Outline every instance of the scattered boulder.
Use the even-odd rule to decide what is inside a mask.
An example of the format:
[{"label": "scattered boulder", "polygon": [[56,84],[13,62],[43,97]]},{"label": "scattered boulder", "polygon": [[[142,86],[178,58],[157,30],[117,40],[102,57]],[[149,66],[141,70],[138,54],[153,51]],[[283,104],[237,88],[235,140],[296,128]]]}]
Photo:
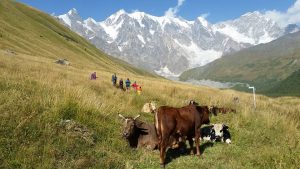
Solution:
[{"label": "scattered boulder", "polygon": [[66,59],[60,59],[54,62],[61,65],[64,65],[69,66],[70,64],[70,62]]},{"label": "scattered boulder", "polygon": [[78,137],[83,139],[87,143],[91,145],[93,145],[95,144],[95,140],[92,132],[88,130],[88,128],[83,125],[82,125],[78,123],[73,120],[61,120],[58,124],[58,128],[68,136],[73,137]]},{"label": "scattered boulder", "polygon": [[10,49],[6,49],[5,52],[6,54],[11,55],[17,55],[17,53],[13,50]]}]

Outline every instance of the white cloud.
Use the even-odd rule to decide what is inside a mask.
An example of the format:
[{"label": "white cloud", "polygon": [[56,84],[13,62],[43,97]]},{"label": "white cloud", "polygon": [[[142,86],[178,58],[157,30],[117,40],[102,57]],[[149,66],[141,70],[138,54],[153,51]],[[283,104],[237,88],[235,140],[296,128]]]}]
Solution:
[{"label": "white cloud", "polygon": [[268,11],[265,12],[265,15],[270,18],[277,22],[279,25],[283,27],[288,25],[289,24],[299,24],[300,22],[300,0],[298,0],[285,12],[281,12],[276,10]]},{"label": "white cloud", "polygon": [[137,9],[135,9],[130,12],[132,13],[141,12]]},{"label": "white cloud", "polygon": [[179,9],[183,4],[185,0],[178,0],[178,2],[176,6],[168,9],[169,10],[165,11],[165,16],[172,17],[176,17],[176,15],[179,11]]}]

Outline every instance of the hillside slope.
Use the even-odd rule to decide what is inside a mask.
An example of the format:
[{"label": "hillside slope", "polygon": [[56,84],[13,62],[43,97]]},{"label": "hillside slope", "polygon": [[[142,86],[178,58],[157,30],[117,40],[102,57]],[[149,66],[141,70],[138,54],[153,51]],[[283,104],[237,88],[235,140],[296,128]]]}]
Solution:
[{"label": "hillside slope", "polygon": [[[20,24],[31,22],[26,27],[15,22],[9,28],[1,29],[1,35],[9,35],[10,39],[1,40],[0,59],[0,168],[89,168],[152,169],[159,167],[159,152],[140,149],[131,149],[121,136],[122,122],[118,116],[118,112],[126,116],[134,116],[141,114],[140,119],[150,123],[154,121],[153,114],[140,113],[144,103],[155,99],[158,105],[166,105],[179,107],[187,104],[188,100],[193,99],[204,105],[215,105],[235,108],[237,113],[210,117],[212,123],[226,123],[230,128],[232,136],[232,144],[228,145],[220,143],[201,143],[202,158],[169,150],[167,154],[168,161],[167,168],[183,169],[188,168],[247,168],[297,168],[300,164],[300,115],[300,108],[299,99],[290,97],[272,99],[261,95],[257,95],[257,110],[252,110],[252,95],[230,90],[221,90],[173,82],[165,79],[141,75],[136,69],[115,63],[97,50],[93,51],[92,46],[86,50],[92,50],[91,54],[82,51],[80,47],[86,44],[78,38],[79,45],[53,33],[52,29],[45,28],[44,36],[51,35],[47,43],[38,40],[39,36],[34,40],[30,39],[39,29],[33,30],[46,23],[57,25],[52,19],[36,10],[14,2],[1,0],[0,18],[5,16],[11,20],[1,19],[1,23],[10,23],[12,19],[21,18]],[[132,81],[136,80],[139,84],[143,84],[142,94],[138,95],[132,90],[124,92],[112,86],[110,79],[112,71],[116,72],[119,77],[129,77]],[[67,57],[71,62],[71,66],[58,65],[53,63],[57,56],[53,54],[60,54]],[[99,78],[93,81],[88,79],[88,73],[92,70],[96,70]],[[32,17],[43,16],[37,21],[23,15],[23,13],[32,13]],[[239,97],[239,103],[231,102],[235,96]],[[15,35],[12,29],[20,34],[24,28],[24,35]],[[38,48],[29,49],[21,44]],[[7,51],[8,47],[16,52]],[[3,12],[3,9],[10,11],[15,12]]]},{"label": "hillside slope", "polygon": [[[298,70],[300,66],[300,31],[292,34],[287,35],[269,43],[260,45],[243,50],[230,55],[225,56],[205,66],[189,70],[183,73],[179,78],[184,81],[190,79],[209,79],[218,81],[237,82],[247,83],[256,86],[258,92],[265,93],[285,79],[289,77],[294,72]],[[292,94],[294,91],[290,91]]]},{"label": "hillside slope", "polygon": [[12,52],[25,54],[49,59],[49,61],[53,62],[58,59],[68,59],[73,67],[80,68],[88,65],[90,69],[100,69],[108,71],[122,71],[153,76],[154,75],[133,67],[123,61],[106,55],[77,34],[66,28],[50,16],[37,10],[16,2],[7,0],[1,0],[0,5],[0,49],[6,50]]},{"label": "hillside slope", "polygon": [[296,96],[300,96],[300,69],[297,71],[296,71],[290,76],[274,86],[274,87],[267,91],[266,93],[271,96],[280,96],[285,95]]}]

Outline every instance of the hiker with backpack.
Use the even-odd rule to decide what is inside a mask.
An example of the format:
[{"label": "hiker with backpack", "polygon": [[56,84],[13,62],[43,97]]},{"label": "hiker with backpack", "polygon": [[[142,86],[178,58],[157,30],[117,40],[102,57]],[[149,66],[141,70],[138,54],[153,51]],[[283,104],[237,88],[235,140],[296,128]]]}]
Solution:
[{"label": "hiker with backpack", "polygon": [[130,90],[131,83],[129,79],[128,77],[126,81],[125,80],[126,90]]},{"label": "hiker with backpack", "polygon": [[136,92],[138,86],[135,80],[134,83],[131,85]]},{"label": "hiker with backpack", "polygon": [[119,88],[122,90],[124,90],[123,83],[123,79],[121,78],[119,82]]},{"label": "hiker with backpack", "polygon": [[113,86],[116,86],[117,81],[117,77],[115,72],[112,76],[112,80]]},{"label": "hiker with backpack", "polygon": [[93,73],[92,73],[90,78],[91,80],[95,80],[99,77],[96,76],[96,72],[95,72]]}]

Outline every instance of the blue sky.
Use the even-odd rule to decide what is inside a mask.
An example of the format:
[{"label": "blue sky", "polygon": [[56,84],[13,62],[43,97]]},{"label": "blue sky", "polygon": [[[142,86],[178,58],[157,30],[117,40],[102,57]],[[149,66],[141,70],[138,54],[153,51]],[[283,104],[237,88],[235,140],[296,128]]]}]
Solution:
[{"label": "blue sky", "polygon": [[207,14],[207,20],[212,23],[236,18],[245,13],[258,10],[263,12],[268,11],[275,11],[279,15],[285,13],[297,1],[293,0],[17,0],[19,1],[39,9],[50,14],[54,13],[57,15],[66,13],[70,8],[76,8],[79,13],[83,18],[92,17],[97,21],[101,21],[117,11],[123,9],[128,12],[136,10],[142,11],[155,16],[163,16],[168,10],[175,15],[182,17],[188,20],[193,20],[200,15]]}]

